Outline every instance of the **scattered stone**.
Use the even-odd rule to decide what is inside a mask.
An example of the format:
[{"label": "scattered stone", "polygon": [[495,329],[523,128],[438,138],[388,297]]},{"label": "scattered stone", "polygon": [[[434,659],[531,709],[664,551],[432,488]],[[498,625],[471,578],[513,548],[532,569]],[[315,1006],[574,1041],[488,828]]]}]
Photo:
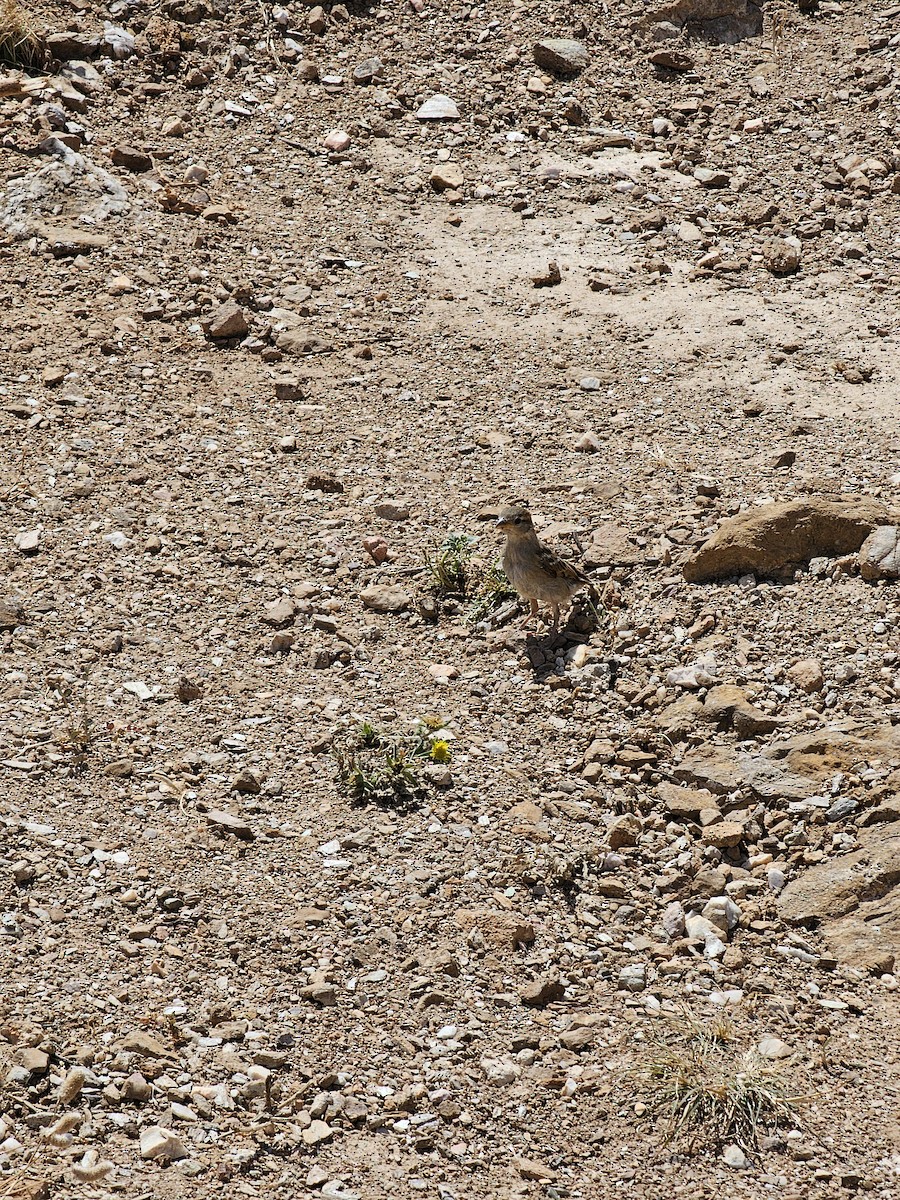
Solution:
[{"label": "scattered stone", "polygon": [[808,694],[821,692],[824,686],[824,677],[821,664],[815,659],[803,659],[798,661],[789,668],[787,675],[800,690]]},{"label": "scattered stone", "polygon": [[562,280],[560,269],[558,264],[555,260],[551,260],[548,264],[547,268],[545,272],[540,272],[532,276],[532,285],[537,288],[550,287],[558,285]]},{"label": "scattered stone", "polygon": [[802,247],[799,239],[790,238],[768,240],[763,247],[763,256],[765,264],[769,271],[779,275],[796,273],[799,269],[801,259]]},{"label": "scattered stone", "polygon": [[113,164],[123,167],[133,173],[140,174],[152,170],[153,165],[152,158],[145,152],[128,145],[121,144],[113,147],[109,154]]},{"label": "scattered stone", "polygon": [[162,1160],[173,1161],[185,1158],[188,1155],[183,1143],[172,1131],[159,1126],[152,1126],[140,1132],[140,1150],[141,1158],[145,1160]]},{"label": "scattered stone", "polygon": [[368,608],[381,613],[392,613],[404,611],[410,607],[412,602],[410,595],[400,585],[389,585],[371,584],[360,593],[363,604]]},{"label": "scattered stone", "polygon": [[442,94],[435,94],[425,101],[416,112],[416,118],[421,121],[442,120],[457,120],[460,114],[456,104],[450,97]]},{"label": "scattered stone", "polygon": [[579,74],[590,66],[590,56],[585,46],[580,42],[569,39],[548,38],[538,41],[533,48],[533,57],[536,65],[552,74],[568,76]]},{"label": "scattered stone", "polygon": [[559,979],[554,977],[548,977],[535,981],[528,985],[521,991],[520,996],[523,1005],[534,1007],[543,1007],[550,1003],[564,999],[565,993],[565,987]]},{"label": "scattered stone", "polygon": [[433,168],[429,176],[429,182],[433,190],[439,194],[449,189],[458,191],[463,187],[465,180],[462,170],[458,164],[451,162],[446,162],[438,165]]},{"label": "scattered stone", "polygon": [[216,309],[204,324],[206,335],[213,339],[228,339],[246,336],[249,330],[249,326],[245,312],[235,301],[229,300]]},{"label": "scattered stone", "polygon": [[232,834],[240,840],[253,841],[256,835],[248,823],[242,819],[230,813],[220,810],[209,810],[205,815],[206,822],[214,828]]}]

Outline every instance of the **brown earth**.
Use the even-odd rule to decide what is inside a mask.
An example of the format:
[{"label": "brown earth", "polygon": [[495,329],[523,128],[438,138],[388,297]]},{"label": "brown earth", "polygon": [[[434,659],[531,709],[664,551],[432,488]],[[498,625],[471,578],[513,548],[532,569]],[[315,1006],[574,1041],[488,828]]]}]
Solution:
[{"label": "brown earth", "polygon": [[[897,984],[900,656],[895,583],[861,578],[854,546],[815,546],[708,583],[688,583],[684,567],[724,522],[773,502],[892,514],[898,488],[898,7],[879,3],[702,3],[539,6],[522,0],[488,8],[424,0],[375,7],[73,0],[32,11],[58,60],[41,75],[0,68],[0,569],[0,888],[0,1195],[120,1197],[526,1197],[893,1197],[900,1181]],[[471,599],[435,598],[427,561],[451,533],[471,535],[486,565],[501,549],[486,514],[524,497],[549,543],[588,566],[604,598],[599,629],[582,608],[558,637],[471,612]],[[725,1012],[736,1055],[763,1045],[797,1110],[736,1153],[733,1138],[672,1136],[650,1064],[693,1022],[711,1028]],[[409,805],[356,804],[336,778],[335,754],[364,720],[394,736],[424,721],[450,748]],[[575,71],[545,74],[532,47],[541,38],[576,40]]]}]

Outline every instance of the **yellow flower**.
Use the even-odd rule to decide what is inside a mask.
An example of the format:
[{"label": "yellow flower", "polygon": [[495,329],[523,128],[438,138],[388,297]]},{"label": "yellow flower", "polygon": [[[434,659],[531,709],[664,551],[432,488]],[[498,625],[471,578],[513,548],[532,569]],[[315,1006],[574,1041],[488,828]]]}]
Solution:
[{"label": "yellow flower", "polygon": [[434,763],[447,763],[450,759],[450,751],[448,742],[441,739],[437,739],[432,743],[431,752],[431,758]]}]

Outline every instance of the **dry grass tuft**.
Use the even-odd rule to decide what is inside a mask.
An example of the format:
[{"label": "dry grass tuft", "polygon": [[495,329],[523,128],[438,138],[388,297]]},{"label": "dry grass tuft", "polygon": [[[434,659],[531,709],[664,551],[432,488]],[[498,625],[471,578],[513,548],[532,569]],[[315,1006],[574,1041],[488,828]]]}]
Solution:
[{"label": "dry grass tuft", "polygon": [[787,1081],[753,1050],[740,1050],[732,1023],[725,1017],[704,1025],[689,1016],[674,1026],[668,1040],[657,1040],[651,1062],[644,1074],[657,1102],[668,1117],[668,1135],[671,1140],[685,1133],[693,1142],[701,1133],[718,1144],[732,1142],[751,1152],[762,1134],[775,1131],[779,1123],[797,1125],[796,1109],[804,1097],[793,1095]]},{"label": "dry grass tuft", "polygon": [[35,30],[27,14],[15,0],[0,0],[0,66],[27,71],[40,71],[47,64],[48,54],[45,43]]}]

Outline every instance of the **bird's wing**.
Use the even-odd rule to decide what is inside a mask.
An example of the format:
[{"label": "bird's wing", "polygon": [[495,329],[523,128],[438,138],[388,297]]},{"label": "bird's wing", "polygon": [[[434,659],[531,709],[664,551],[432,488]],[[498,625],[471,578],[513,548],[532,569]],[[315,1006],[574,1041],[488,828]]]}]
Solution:
[{"label": "bird's wing", "polygon": [[572,563],[562,558],[542,544],[537,552],[537,556],[541,569],[554,579],[564,580],[572,584],[581,583],[594,587],[593,583],[587,575]]}]

